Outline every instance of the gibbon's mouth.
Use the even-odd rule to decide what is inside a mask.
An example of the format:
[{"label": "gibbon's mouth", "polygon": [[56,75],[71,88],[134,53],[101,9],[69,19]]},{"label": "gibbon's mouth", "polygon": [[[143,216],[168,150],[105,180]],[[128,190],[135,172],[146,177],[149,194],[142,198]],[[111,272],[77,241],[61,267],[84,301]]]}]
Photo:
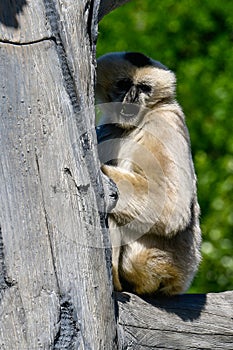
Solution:
[{"label": "gibbon's mouth", "polygon": [[140,108],[140,106],[139,105],[131,104],[122,104],[121,107],[120,112],[120,116],[124,118],[129,119],[136,117],[138,115]]}]

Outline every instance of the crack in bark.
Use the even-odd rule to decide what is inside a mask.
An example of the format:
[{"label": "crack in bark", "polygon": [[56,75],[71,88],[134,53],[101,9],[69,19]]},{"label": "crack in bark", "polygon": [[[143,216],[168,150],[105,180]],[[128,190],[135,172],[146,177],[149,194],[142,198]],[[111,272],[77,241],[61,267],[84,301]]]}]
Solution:
[{"label": "crack in bark", "polygon": [[64,81],[64,86],[70,99],[73,110],[76,117],[81,110],[80,106],[81,104],[81,99],[78,93],[75,80],[73,76],[72,70],[69,65],[65,49],[62,40],[60,33],[59,23],[61,23],[59,14],[56,8],[55,4],[53,0],[44,0],[46,15],[50,24],[53,35],[54,40],[56,43],[56,48],[61,67],[61,69]]},{"label": "crack in bark", "polygon": [[61,296],[60,301],[60,326],[58,331],[54,340],[53,349],[54,350],[66,349],[71,350],[78,348],[77,343],[79,342],[80,334],[80,329],[78,325],[78,320],[75,320],[74,315],[74,308],[71,302],[70,301],[69,297],[65,296]]},{"label": "crack in bark", "polygon": [[[65,167],[67,168],[64,168],[64,171],[68,178],[67,177],[68,182],[68,186],[71,193],[73,193],[78,196],[79,200],[80,209],[80,213],[87,213],[87,207],[85,199],[85,197],[88,193],[88,192],[90,185],[91,184],[83,185],[78,185],[75,180],[69,168]],[[90,220],[91,218],[92,217],[88,216],[89,220],[87,222],[87,220],[84,216],[83,218],[84,222],[90,224],[91,224]]]},{"label": "crack in bark", "polygon": [[7,275],[7,271],[5,261],[4,246],[2,232],[1,225],[0,228],[0,292],[12,287],[17,284],[16,283],[16,282],[9,279]]},{"label": "crack in bark", "polygon": [[40,184],[42,200],[42,206],[44,213],[45,218],[45,222],[47,230],[49,243],[51,255],[53,267],[56,280],[57,288],[60,295],[60,287],[59,282],[56,265],[55,258],[53,250],[51,235],[50,225],[49,222],[49,218],[45,205],[44,195],[43,191],[42,182],[40,171],[39,160],[37,154],[35,154],[35,157],[38,175]]},{"label": "crack in bark", "polygon": [[93,15],[97,13],[98,13],[99,8],[100,4],[100,0],[91,0],[88,9],[89,10],[87,24],[87,31],[89,38],[91,48],[93,55],[92,54],[93,62],[92,62],[96,67],[96,58],[95,60],[96,52],[96,45],[98,34],[98,17]]},{"label": "crack in bark", "polygon": [[72,180],[75,187],[78,191],[79,195],[86,195],[90,187],[90,185],[88,182],[87,185],[78,185],[75,180],[72,174],[70,169],[66,167],[67,168],[64,168],[65,175],[66,173],[71,179]]},{"label": "crack in bark", "polygon": [[52,36],[50,37],[44,37],[36,40],[30,41],[20,42],[16,42],[8,40],[0,39],[0,43],[5,44],[7,44],[17,46],[24,46],[36,44],[47,41],[52,41],[56,43],[54,44],[57,44],[56,39],[56,38]]},{"label": "crack in bark", "polygon": [[50,249],[52,261],[59,297],[60,312],[59,313],[59,323],[60,323],[58,331],[54,339],[53,348],[51,349],[55,350],[66,349],[70,350],[74,349],[74,342],[77,337],[79,329],[77,328],[76,323],[73,316],[74,312],[73,311],[73,307],[69,300],[69,298],[61,295],[61,290],[58,277],[56,265],[56,260],[54,255],[50,228],[49,219],[45,205],[44,194],[43,194],[41,174],[40,173],[40,169],[39,160],[37,154],[35,154],[37,168],[41,190],[42,200],[42,206],[44,213],[46,226],[47,230]]}]

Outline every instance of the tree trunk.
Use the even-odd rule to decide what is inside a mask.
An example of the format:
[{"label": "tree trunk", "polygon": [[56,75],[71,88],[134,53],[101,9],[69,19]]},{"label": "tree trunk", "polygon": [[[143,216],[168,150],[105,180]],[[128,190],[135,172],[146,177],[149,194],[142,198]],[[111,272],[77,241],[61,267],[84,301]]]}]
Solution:
[{"label": "tree trunk", "polygon": [[1,159],[0,168],[0,306],[1,313],[0,334],[0,349],[30,349],[117,349],[117,336],[112,293],[110,257],[111,253],[104,221],[104,190],[99,168],[94,127],[94,97],[95,47],[99,1],[27,0],[2,0],[0,6],[0,97],[1,101],[0,154]]}]

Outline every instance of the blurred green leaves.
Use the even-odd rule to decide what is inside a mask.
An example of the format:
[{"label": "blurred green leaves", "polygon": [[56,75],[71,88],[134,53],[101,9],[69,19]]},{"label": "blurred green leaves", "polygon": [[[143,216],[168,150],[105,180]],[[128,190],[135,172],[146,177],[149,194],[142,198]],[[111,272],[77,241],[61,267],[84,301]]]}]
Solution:
[{"label": "blurred green leaves", "polygon": [[182,0],[178,1],[170,0],[133,0],[127,4],[107,15],[100,23],[97,50],[98,56],[110,51],[140,51],[162,62],[176,73],[178,82],[177,89],[177,97],[184,110],[191,137],[193,154],[198,180],[198,191],[202,214],[201,221],[203,236],[203,244],[202,248],[203,260],[198,274],[190,291],[195,292],[221,291],[229,289],[233,290],[233,1],[205,0]]}]

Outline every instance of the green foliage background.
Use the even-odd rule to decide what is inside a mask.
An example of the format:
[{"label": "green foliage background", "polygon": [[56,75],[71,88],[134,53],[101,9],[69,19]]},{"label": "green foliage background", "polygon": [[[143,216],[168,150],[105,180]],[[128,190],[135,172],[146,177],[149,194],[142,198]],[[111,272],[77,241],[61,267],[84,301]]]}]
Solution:
[{"label": "green foliage background", "polygon": [[233,0],[222,1],[216,0],[133,0],[125,5],[106,16],[99,25],[99,35],[97,49],[97,56],[113,51],[137,51],[142,52],[165,64],[176,73],[178,82],[177,91],[177,97],[184,110],[191,137],[193,154],[198,180],[199,201],[201,206],[201,223],[203,234],[203,243],[202,247],[203,259],[199,272],[189,292],[203,292],[233,290],[233,117]]}]

